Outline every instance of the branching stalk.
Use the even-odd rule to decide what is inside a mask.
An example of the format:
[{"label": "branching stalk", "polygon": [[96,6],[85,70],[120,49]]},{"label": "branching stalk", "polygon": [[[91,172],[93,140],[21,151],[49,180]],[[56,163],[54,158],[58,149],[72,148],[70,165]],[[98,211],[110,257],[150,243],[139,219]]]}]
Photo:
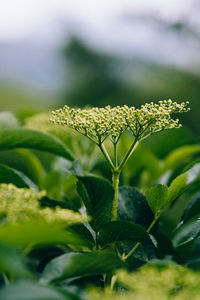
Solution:
[{"label": "branching stalk", "polygon": [[117,218],[117,207],[118,195],[119,177],[122,169],[125,164],[134,151],[138,144],[138,142],[137,138],[135,138],[132,144],[121,162],[119,166],[118,167],[117,152],[117,142],[113,143],[114,147],[114,164],[112,161],[103,143],[99,142],[99,147],[101,151],[106,159],[112,171],[113,177],[112,175],[112,180],[114,191],[114,196],[112,206],[112,214],[111,221],[115,221]]},{"label": "branching stalk", "polygon": [[137,146],[139,142],[138,141],[136,137],[133,142],[128,151],[121,162],[118,168],[119,171],[121,171],[127,161],[132,154],[135,149]]},{"label": "branching stalk", "polygon": [[101,151],[109,164],[112,170],[114,170],[114,166],[112,161],[106,149],[102,143],[98,145]]}]

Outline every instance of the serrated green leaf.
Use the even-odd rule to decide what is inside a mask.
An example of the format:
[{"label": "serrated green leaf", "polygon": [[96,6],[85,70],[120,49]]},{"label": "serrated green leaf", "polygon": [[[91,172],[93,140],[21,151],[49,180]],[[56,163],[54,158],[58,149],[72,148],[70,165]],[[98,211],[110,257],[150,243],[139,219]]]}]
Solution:
[{"label": "serrated green leaf", "polygon": [[64,229],[58,226],[49,226],[48,224],[35,222],[29,222],[27,223],[7,224],[0,227],[0,240],[3,242],[8,243],[19,246],[24,247],[28,246],[29,244],[33,246],[38,245],[52,245],[61,244],[67,245],[65,244],[81,246],[89,248],[93,247],[93,244],[88,240],[81,236],[78,232],[74,232],[71,228]]},{"label": "serrated green leaf", "polygon": [[189,173],[185,172],[174,179],[170,185],[168,192],[168,197],[167,204],[170,205],[170,203],[171,203],[183,193],[187,186],[188,182],[187,183],[188,178],[188,174]]},{"label": "serrated green leaf", "polygon": [[27,148],[45,151],[58,155],[70,160],[74,160],[74,158],[72,154],[60,140],[54,136],[48,133],[43,132],[29,129],[25,128],[17,128],[15,129],[8,129],[0,130],[0,150],[7,150],[17,148]]},{"label": "serrated green leaf", "polygon": [[114,190],[111,184],[107,181],[102,178],[93,176],[86,176],[82,177],[78,177],[77,190],[83,201],[88,213],[92,218],[91,225],[96,232],[105,224],[111,221],[112,209],[112,203],[114,195]]},{"label": "serrated green leaf", "polygon": [[112,222],[105,224],[99,232],[99,235],[98,240],[101,246],[104,246],[111,243],[119,241],[131,241],[145,243],[149,243],[151,242],[150,238],[148,234],[143,227],[137,224],[131,223],[133,222],[123,221],[114,221]]},{"label": "serrated green leaf", "polygon": [[118,220],[125,220],[133,222],[137,224],[139,224],[146,228],[148,227],[153,220],[153,214],[147,202],[146,198],[138,189],[131,187],[120,187],[119,189],[118,204]]},{"label": "serrated green leaf", "polygon": [[168,200],[168,187],[164,185],[160,184],[157,185],[150,188],[145,191],[145,195],[147,199],[148,203],[154,214],[155,217],[167,204]]},{"label": "serrated green leaf", "polygon": [[12,183],[18,187],[21,188],[25,187],[28,188],[29,186],[28,182],[25,175],[21,176],[20,172],[14,169],[2,164],[0,164],[0,183]]},{"label": "serrated green leaf", "polygon": [[72,252],[60,256],[55,258],[48,263],[44,271],[41,279],[41,283],[46,283],[44,284],[55,282],[60,282],[64,280],[72,278],[81,277],[111,273],[115,270],[119,268],[125,268],[126,264],[119,259],[116,255],[109,253],[72,253]]},{"label": "serrated green leaf", "polygon": [[[119,187],[118,206],[118,211],[117,220],[123,220],[130,221],[140,225],[147,229],[152,222],[154,218],[153,214],[147,202],[146,198],[138,189],[131,187]],[[154,256],[154,249],[153,244],[146,244],[138,248],[137,251],[136,257],[132,256],[128,261],[131,268],[135,268],[135,258],[139,259],[141,263],[141,261],[146,261]],[[122,243],[121,253],[127,254],[131,251],[136,242],[128,241]],[[155,232],[157,226],[155,226],[152,231]]]}]

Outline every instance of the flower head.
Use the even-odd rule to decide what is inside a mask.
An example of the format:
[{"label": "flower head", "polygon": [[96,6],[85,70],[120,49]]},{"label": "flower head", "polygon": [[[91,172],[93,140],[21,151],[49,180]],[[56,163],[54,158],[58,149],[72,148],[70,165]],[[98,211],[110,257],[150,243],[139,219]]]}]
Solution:
[{"label": "flower head", "polygon": [[87,220],[86,218],[80,214],[75,212],[68,209],[64,209],[57,207],[53,209],[47,207],[42,209],[38,200],[45,195],[45,191],[42,191],[37,194],[33,189],[25,188],[19,188],[12,184],[0,184],[0,215],[5,222],[14,223],[21,221],[31,221],[35,220],[44,222],[50,225],[54,225],[56,224],[64,226],[82,222]]},{"label": "flower head", "polygon": [[156,104],[152,102],[148,104],[142,105],[140,109],[136,109],[135,107],[121,106],[114,107],[108,106],[101,108],[94,107],[89,109],[71,108],[67,106],[52,112],[52,116],[51,121],[57,124],[64,125],[74,129],[84,135],[91,139],[98,144],[100,144],[108,137],[114,142],[118,141],[121,134],[127,130],[131,131],[134,136],[139,140],[150,134],[164,129],[173,128],[177,128],[181,126],[178,119],[172,119],[171,115],[175,113],[187,112],[189,109],[187,106],[189,102],[183,102],[179,104],[170,100],[164,100]]}]

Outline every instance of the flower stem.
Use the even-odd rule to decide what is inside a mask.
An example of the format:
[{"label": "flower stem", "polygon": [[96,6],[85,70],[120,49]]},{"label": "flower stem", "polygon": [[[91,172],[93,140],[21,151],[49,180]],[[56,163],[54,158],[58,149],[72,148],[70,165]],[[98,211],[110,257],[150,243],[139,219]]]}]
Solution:
[{"label": "flower stem", "polygon": [[116,142],[112,145],[114,145],[114,165],[116,169],[117,167],[118,162],[117,159],[117,143]]},{"label": "flower stem", "polygon": [[[123,259],[124,261],[128,259],[137,249],[141,244],[142,243],[138,242],[127,255],[123,257]],[[157,221],[159,217],[160,216],[154,218],[154,219],[148,228],[147,230],[148,234]]]},{"label": "flower stem", "polygon": [[99,146],[99,147],[101,151],[106,159],[112,170],[114,169],[114,166],[112,161],[106,149],[102,143],[97,145]]},{"label": "flower stem", "polygon": [[138,144],[138,140],[139,139],[135,138],[132,144],[121,162],[119,166],[118,167],[117,154],[117,142],[114,143],[114,164],[112,161],[106,149],[101,141],[99,139],[99,143],[98,145],[101,151],[109,164],[112,171],[113,177],[112,175],[112,180],[114,191],[114,196],[112,206],[112,214],[111,221],[115,221],[117,218],[117,209],[118,195],[119,177],[122,169],[126,162],[129,158],[137,146]]},{"label": "flower stem", "polygon": [[120,164],[118,168],[119,171],[121,171],[123,167],[133,152],[137,146],[138,144],[139,143],[137,138],[135,138],[132,144],[124,157]]},{"label": "flower stem", "polygon": [[114,192],[114,197],[112,205],[112,216],[111,221],[116,221],[117,217],[117,205],[118,195],[118,191],[119,181],[120,171],[116,170],[114,170],[113,173],[113,177],[112,177]]}]

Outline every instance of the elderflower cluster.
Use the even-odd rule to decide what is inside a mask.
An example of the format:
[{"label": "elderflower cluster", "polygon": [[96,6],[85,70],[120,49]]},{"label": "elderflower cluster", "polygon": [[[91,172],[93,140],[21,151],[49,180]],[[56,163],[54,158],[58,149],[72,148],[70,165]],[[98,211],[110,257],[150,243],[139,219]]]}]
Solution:
[{"label": "elderflower cluster", "polygon": [[64,125],[68,127],[72,128],[96,142],[97,144],[101,144],[108,136],[113,142],[116,142],[124,131],[130,130],[132,133],[138,140],[150,134],[164,129],[173,128],[177,128],[181,126],[178,119],[172,119],[171,115],[175,113],[187,112],[189,109],[187,106],[189,102],[183,102],[179,104],[170,100],[164,100],[156,104],[152,102],[148,104],[142,105],[140,109],[136,109],[135,107],[121,106],[114,107],[108,106],[101,108],[94,107],[89,109],[71,108],[67,106],[52,112],[52,116],[51,121],[56,124]]},{"label": "elderflower cluster", "polygon": [[43,191],[37,194],[35,192],[33,189],[23,188],[18,188],[12,184],[0,184],[0,219],[6,222],[15,223],[19,221],[31,221],[35,220],[42,221],[48,224],[52,225],[56,224],[63,225],[71,225],[76,223],[80,223],[86,220],[86,218],[78,213],[72,211],[68,209],[63,209],[56,206],[56,209],[46,208],[41,208],[38,200],[45,195],[45,192]]},{"label": "elderflower cluster", "polygon": [[139,296],[143,299],[163,299],[186,300],[190,298],[195,299],[199,299],[199,291],[200,277],[199,273],[192,270],[173,263],[166,266],[146,265],[140,268],[138,272],[130,273],[125,272],[127,271],[119,271],[117,276],[120,283],[127,287],[129,290],[134,292],[132,295]]},{"label": "elderflower cluster", "polygon": [[187,300],[191,298],[195,300],[200,300],[199,293],[200,277],[199,273],[181,266],[175,265],[170,265],[165,267],[147,266],[141,267],[138,271],[133,273],[129,273],[126,271],[118,271],[117,276],[117,280],[121,287],[122,285],[125,289],[121,288],[121,290],[113,291],[109,289],[102,290],[94,289],[89,289],[89,294],[93,300],[102,300],[100,299],[109,300],[149,300],[153,299],[158,300]]}]

